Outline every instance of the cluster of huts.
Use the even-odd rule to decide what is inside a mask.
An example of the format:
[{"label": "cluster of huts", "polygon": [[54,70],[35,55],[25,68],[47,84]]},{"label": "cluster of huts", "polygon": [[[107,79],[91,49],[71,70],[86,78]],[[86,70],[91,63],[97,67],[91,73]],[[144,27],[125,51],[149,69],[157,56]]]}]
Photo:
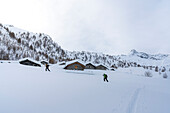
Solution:
[{"label": "cluster of huts", "polygon": [[[60,65],[64,65],[64,69],[69,70],[82,70],[87,69],[102,70],[107,70],[108,68],[106,66],[102,65],[97,65],[97,66],[91,63],[86,64],[84,65],[85,64],[78,62],[80,61],[72,61],[68,63],[60,63]],[[19,63],[24,65],[33,66],[41,67],[41,66],[42,63],[44,65],[49,63],[46,61],[42,61],[41,60],[41,64],[39,62],[36,61],[28,58],[27,58],[20,60]]]},{"label": "cluster of huts", "polygon": [[107,67],[103,65],[99,65],[97,66],[91,63],[85,64],[84,66],[84,64],[77,61],[75,62],[74,62],[67,64],[66,65],[64,68],[64,69],[71,70],[82,70],[87,69],[100,70],[107,70],[108,68]]},{"label": "cluster of huts", "polygon": [[[101,65],[97,65],[90,63],[85,64],[80,62],[81,61],[79,61],[73,60],[75,61],[65,62],[61,62],[59,65],[63,66],[64,69],[69,70],[82,70],[86,69],[101,70],[110,70],[115,71],[115,69],[116,69],[120,66],[115,65],[115,64],[111,66],[111,68],[106,67],[108,66]],[[25,59],[22,59],[18,62],[21,64],[31,66],[41,67],[43,65],[48,64],[48,61],[44,61],[38,62],[32,59],[28,58],[23,58]],[[137,64],[135,65],[130,66],[133,67],[143,67],[145,69],[151,69],[149,70],[155,69],[156,72],[165,72],[166,70],[166,68],[165,67],[159,68],[157,67],[159,66],[141,66],[138,64],[137,66]],[[2,63],[4,62],[0,62],[1,63]],[[9,61],[8,63],[10,63]],[[136,63],[132,63],[134,64]],[[170,69],[169,70],[170,72]]]}]

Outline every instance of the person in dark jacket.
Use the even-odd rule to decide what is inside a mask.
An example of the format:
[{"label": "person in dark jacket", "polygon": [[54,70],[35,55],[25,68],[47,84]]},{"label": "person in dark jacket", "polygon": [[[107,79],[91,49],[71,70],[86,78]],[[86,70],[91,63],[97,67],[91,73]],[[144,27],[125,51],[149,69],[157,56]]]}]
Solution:
[{"label": "person in dark jacket", "polygon": [[49,69],[49,65],[47,64],[46,63],[45,68],[46,66],[45,71],[51,71]]},{"label": "person in dark jacket", "polygon": [[108,78],[107,74],[104,73],[103,75],[104,77],[104,81],[105,81],[109,82],[107,78]]}]

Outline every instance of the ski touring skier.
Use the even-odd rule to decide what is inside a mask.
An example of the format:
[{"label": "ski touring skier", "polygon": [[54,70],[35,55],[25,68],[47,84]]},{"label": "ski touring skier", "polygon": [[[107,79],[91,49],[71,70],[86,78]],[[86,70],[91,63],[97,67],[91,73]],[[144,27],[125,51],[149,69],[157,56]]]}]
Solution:
[{"label": "ski touring skier", "polygon": [[105,81],[109,82],[107,78],[108,78],[107,74],[104,73],[103,75],[104,77],[104,83]]},{"label": "ski touring skier", "polygon": [[46,66],[45,71],[51,71],[49,69],[49,65],[47,64],[45,64],[45,68]]}]

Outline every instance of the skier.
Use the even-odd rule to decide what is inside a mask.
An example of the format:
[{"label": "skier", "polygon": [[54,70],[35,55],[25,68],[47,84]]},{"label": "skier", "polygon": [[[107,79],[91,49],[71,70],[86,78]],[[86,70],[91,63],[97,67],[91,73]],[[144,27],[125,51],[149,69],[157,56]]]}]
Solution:
[{"label": "skier", "polygon": [[46,67],[45,71],[51,71],[49,69],[49,65],[47,64],[44,66]]},{"label": "skier", "polygon": [[104,77],[104,81],[105,81],[109,82],[107,78],[108,78],[107,74],[104,73],[103,75]]}]

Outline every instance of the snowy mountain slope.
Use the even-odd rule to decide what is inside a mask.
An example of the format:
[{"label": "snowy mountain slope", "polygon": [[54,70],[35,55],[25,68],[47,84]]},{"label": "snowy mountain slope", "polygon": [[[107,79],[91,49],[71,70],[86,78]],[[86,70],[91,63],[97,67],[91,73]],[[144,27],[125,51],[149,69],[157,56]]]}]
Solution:
[{"label": "snowy mountain slope", "polygon": [[100,54],[92,52],[87,52],[81,51],[83,52],[78,52],[72,51],[74,52],[67,51],[62,49],[58,44],[54,42],[50,36],[40,33],[39,34],[30,32],[23,30],[22,30],[11,25],[4,25],[0,24],[0,50],[1,54],[0,55],[0,59],[5,60],[18,60],[22,58],[29,57],[39,61],[40,60],[47,60],[51,62],[49,63],[55,63],[61,61],[69,61],[75,59],[79,59],[85,62],[93,62],[97,64],[105,64],[110,66],[116,59],[116,57],[110,55]]},{"label": "snowy mountain slope", "polygon": [[151,55],[143,52],[139,52],[135,50],[130,50],[132,51],[128,54],[130,55],[126,55],[120,56],[120,58],[126,60],[128,62],[137,62],[139,64],[147,66],[154,66],[165,67],[170,68],[170,55],[168,54],[159,54]]},{"label": "snowy mountain slope", "polygon": [[[3,113],[170,113],[169,103],[170,105],[170,79],[164,79],[154,71],[152,72],[154,76],[150,78],[142,76],[144,68],[121,68],[114,72],[110,71],[95,71],[91,70],[79,71],[66,71],[61,68],[57,65],[50,66],[51,72],[45,72],[43,67],[39,67],[23,66],[16,62],[14,64],[11,60],[11,63],[0,63],[0,67],[1,71],[0,76],[0,112]],[[109,77],[109,83],[103,82],[103,73],[107,73]],[[136,72],[140,72],[139,76]]]},{"label": "snowy mountain slope", "polygon": [[161,67],[166,66],[164,67],[170,68],[170,64],[169,63],[170,59],[170,55],[166,54],[162,54],[152,55],[142,52],[137,52],[136,50],[132,50],[129,55],[123,55],[119,56],[109,55],[100,53],[81,51],[83,52],[74,51],[70,52],[72,51],[63,50],[57,43],[53,41],[51,37],[45,34],[41,33],[36,33],[28,32],[28,31],[17,28],[11,25],[6,25],[0,24],[0,60],[18,60],[27,57],[29,57],[35,60],[40,61],[44,60],[48,61],[53,64],[58,62],[76,60],[74,59],[80,60],[85,63],[92,63],[97,65],[101,64],[106,66],[109,68],[114,65],[117,67],[134,67],[138,65],[144,66],[142,65],[149,66],[157,66]]},{"label": "snowy mountain slope", "polygon": [[40,59],[43,60],[51,60],[51,63],[55,63],[55,60],[53,59],[60,59],[57,57],[63,57],[64,53],[64,49],[63,51],[60,46],[52,40],[50,36],[46,35],[41,33],[37,34],[23,30],[17,28],[10,25],[4,25],[0,24],[0,49],[1,54],[0,59],[14,60],[18,60],[22,58],[29,57],[30,57],[39,61]]},{"label": "snowy mountain slope", "polygon": [[135,56],[145,59],[159,60],[162,60],[170,56],[167,54],[157,54],[153,55],[142,52],[139,52],[133,49],[133,50],[130,51],[129,56]]}]

